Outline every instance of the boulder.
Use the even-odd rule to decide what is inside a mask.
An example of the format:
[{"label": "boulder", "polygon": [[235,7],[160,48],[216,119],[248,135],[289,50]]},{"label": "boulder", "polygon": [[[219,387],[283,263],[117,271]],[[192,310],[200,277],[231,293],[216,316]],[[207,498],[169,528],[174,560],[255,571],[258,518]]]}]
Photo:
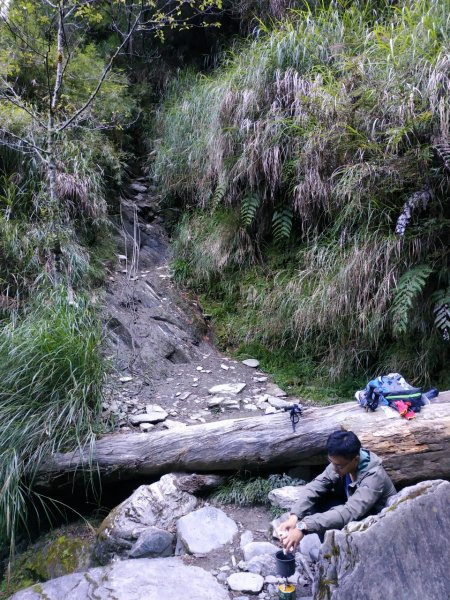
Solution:
[{"label": "boulder", "polygon": [[208,506],[200,509],[180,518],[177,522],[177,532],[178,536],[177,545],[177,553],[204,554],[216,549],[232,541],[234,536],[238,530],[236,523],[231,519],[221,510],[213,507]]},{"label": "boulder", "polygon": [[190,600],[230,600],[230,596],[211,574],[198,567],[184,565],[180,558],[171,558],[141,559],[118,561],[106,567],[95,568],[85,572],[68,575],[30,587],[11,596],[9,600],[77,600],[145,600],[177,599]]},{"label": "boulder", "polygon": [[163,529],[167,529],[174,526],[177,519],[193,510],[197,504],[197,499],[192,495],[177,488],[177,475],[170,474],[162,477],[159,481],[149,485],[140,486],[130,497],[114,509],[110,513],[99,527],[95,552],[96,558],[100,564],[107,564],[114,555],[126,556],[140,536],[147,528],[156,526]]},{"label": "boulder", "polygon": [[391,499],[390,505],[378,515],[368,517],[362,521],[349,523],[342,531],[332,530],[327,532],[320,556],[313,591],[314,600],[325,598],[331,600],[359,600],[364,597],[373,600],[399,599],[418,600],[448,600],[450,592],[450,573],[448,565],[450,530],[450,483],[441,479],[423,482],[404,489]]},{"label": "boulder", "polygon": [[250,560],[254,557],[264,555],[270,555],[274,556],[279,549],[280,548],[269,542],[250,542],[243,547],[244,560],[248,562]]},{"label": "boulder", "polygon": [[286,486],[272,490],[268,493],[268,498],[270,502],[273,506],[280,507],[284,509],[290,510],[300,497],[302,493],[302,486]]},{"label": "boulder", "polygon": [[256,573],[265,576],[275,576],[277,573],[277,566],[275,556],[271,554],[262,554],[252,557],[245,565],[245,570],[252,573]]},{"label": "boulder", "polygon": [[319,556],[320,549],[322,544],[318,535],[314,533],[310,533],[312,534],[305,535],[301,541],[299,547],[301,553],[306,556],[313,561],[317,561]]},{"label": "boulder", "polygon": [[129,558],[139,558],[144,557],[149,558],[173,556],[173,546],[174,536],[168,532],[155,527],[149,527],[142,532],[136,542],[131,548],[129,554]]}]

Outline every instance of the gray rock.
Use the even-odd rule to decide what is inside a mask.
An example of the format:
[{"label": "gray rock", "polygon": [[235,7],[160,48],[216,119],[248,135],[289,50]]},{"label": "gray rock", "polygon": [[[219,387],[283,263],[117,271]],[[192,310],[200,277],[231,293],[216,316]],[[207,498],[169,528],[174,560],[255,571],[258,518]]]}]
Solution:
[{"label": "gray rock", "polygon": [[231,519],[221,510],[213,507],[208,506],[200,509],[180,518],[177,522],[177,534],[178,536],[177,545],[182,547],[185,551],[191,554],[197,553],[201,554],[205,554],[226,544],[231,542],[238,529],[236,523]]},{"label": "gray rock", "polygon": [[283,397],[287,396],[286,392],[283,391],[280,387],[273,383],[269,383],[267,386],[267,394],[278,397]]},{"label": "gray rock", "polygon": [[140,423],[139,426],[140,430],[144,432],[147,432],[152,430],[156,426],[151,423]]},{"label": "gray rock", "polygon": [[297,501],[301,497],[302,493],[302,486],[286,486],[269,491],[268,498],[271,504],[274,506],[280,507],[289,510]]},{"label": "gray rock", "polygon": [[188,426],[185,423],[168,419],[163,423],[163,428],[170,429],[182,429]]},{"label": "gray rock", "polygon": [[227,582],[231,590],[236,591],[254,593],[259,593],[264,585],[264,578],[258,574],[250,573],[234,573],[227,578]]},{"label": "gray rock", "polygon": [[261,555],[255,556],[249,560],[246,564],[246,569],[248,572],[257,573],[263,576],[276,575],[277,571],[276,559],[275,559],[274,555],[268,554]]},{"label": "gray rock", "polygon": [[235,395],[239,393],[246,387],[246,383],[236,383],[232,384],[223,384],[217,385],[208,390],[210,394],[214,395],[217,394],[230,394]]},{"label": "gray rock", "polygon": [[248,562],[255,556],[268,555],[273,555],[280,549],[273,544],[269,542],[250,542],[243,547],[244,560]]},{"label": "gray rock", "polygon": [[259,365],[260,364],[258,360],[256,359],[245,359],[247,360],[243,360],[242,363],[247,366],[253,368],[257,368]]},{"label": "gray rock", "polygon": [[275,408],[279,409],[283,409],[287,406],[291,406],[291,403],[275,396],[271,396],[269,395],[267,399],[268,403]]},{"label": "gray rock", "polygon": [[145,558],[165,557],[173,555],[173,546],[174,536],[168,532],[155,527],[149,527],[141,533],[136,543],[132,547],[129,553],[129,557],[136,558],[147,557]]},{"label": "gray rock", "polygon": [[158,405],[149,405],[145,407],[147,412],[139,414],[130,416],[130,422],[134,425],[138,425],[141,423],[155,423],[163,421],[168,417],[168,413]]},{"label": "gray rock", "polygon": [[214,396],[214,397],[209,400],[208,399],[207,406],[210,408],[216,407],[221,405],[222,403],[226,398],[222,396]]},{"label": "gray rock", "polygon": [[175,524],[176,519],[192,511],[197,506],[197,499],[192,495],[179,489],[176,485],[177,480],[174,475],[169,474],[162,477],[159,481],[147,486],[140,486],[128,499],[112,510],[99,527],[95,552],[96,558],[100,564],[107,564],[114,555],[125,555],[132,547],[143,531],[152,526],[157,526],[161,528],[169,528]]},{"label": "gray rock", "polygon": [[245,530],[242,534],[240,540],[240,548],[242,549],[248,544],[252,542],[253,542],[253,535],[252,531],[249,530]]},{"label": "gray rock", "polygon": [[11,596],[10,600],[78,600],[157,600],[166,599],[201,600],[230,600],[230,596],[211,574],[198,567],[185,565],[179,558],[171,558],[141,559],[118,561],[106,567],[95,568],[85,572],[68,575],[30,587]]},{"label": "gray rock", "polygon": [[314,533],[310,533],[312,534],[305,535],[301,541],[299,546],[300,552],[306,556],[313,561],[317,561],[322,544],[318,535]]},{"label": "gray rock", "polygon": [[326,533],[313,589],[314,598],[320,593],[331,600],[359,600],[364,597],[373,600],[401,599],[416,600],[448,600],[450,591],[450,573],[448,565],[450,530],[450,483],[441,480],[423,482],[403,490],[392,499],[389,507],[383,509],[379,515],[370,516],[362,521],[349,523],[342,531],[331,530]]}]

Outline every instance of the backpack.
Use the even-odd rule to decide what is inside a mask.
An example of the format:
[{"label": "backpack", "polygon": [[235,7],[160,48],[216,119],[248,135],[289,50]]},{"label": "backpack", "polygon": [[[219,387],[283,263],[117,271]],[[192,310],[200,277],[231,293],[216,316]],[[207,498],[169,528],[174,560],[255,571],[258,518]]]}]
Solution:
[{"label": "backpack", "polygon": [[356,397],[360,405],[368,410],[375,411],[379,405],[390,406],[407,418],[412,418],[414,414],[420,412],[421,408],[424,404],[422,397],[422,389],[414,387],[407,383],[403,376],[398,373],[391,373],[389,374],[380,376],[373,380],[369,381],[365,389],[356,393]]}]

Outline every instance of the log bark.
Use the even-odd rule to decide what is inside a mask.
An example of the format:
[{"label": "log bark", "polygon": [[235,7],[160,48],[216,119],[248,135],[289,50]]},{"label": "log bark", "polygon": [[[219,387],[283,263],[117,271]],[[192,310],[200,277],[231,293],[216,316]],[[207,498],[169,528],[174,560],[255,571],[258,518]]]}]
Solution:
[{"label": "log bark", "polygon": [[287,412],[263,416],[228,420],[191,426],[182,429],[148,433],[124,434],[110,434],[99,439],[92,453],[78,451],[54,455],[42,465],[38,477],[40,486],[53,487],[67,484],[68,476],[73,483],[80,476],[90,472],[98,473],[103,483],[147,477],[152,478],[170,472],[211,473],[258,469],[282,471],[295,466],[308,466],[326,463],[325,445],[328,436],[333,430],[342,429],[355,431],[364,446],[378,454],[383,460],[386,469],[396,484],[404,485],[427,479],[441,478],[450,480],[450,391],[436,398],[411,421],[406,421],[390,408],[379,408],[374,412],[367,413],[353,402],[322,408],[306,407],[294,433]]}]

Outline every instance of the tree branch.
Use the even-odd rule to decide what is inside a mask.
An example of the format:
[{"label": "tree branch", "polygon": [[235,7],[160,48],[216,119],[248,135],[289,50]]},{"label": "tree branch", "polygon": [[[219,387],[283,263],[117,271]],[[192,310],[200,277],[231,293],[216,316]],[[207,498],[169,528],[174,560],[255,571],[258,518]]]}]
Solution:
[{"label": "tree branch", "polygon": [[134,32],[140,20],[142,12],[140,10],[128,34],[114,53],[103,71],[95,89],[81,108],[58,128],[58,132],[64,131],[67,127],[79,118],[95,99],[105,79],[112,67],[115,60]]},{"label": "tree branch", "polygon": [[[12,133],[0,127],[0,133],[4,134],[7,138],[9,136],[17,140],[21,143],[31,148],[36,152],[43,162],[47,161],[43,155],[47,155],[47,151],[41,147],[33,143],[22,137]],[[5,139],[0,140],[0,144],[6,145],[12,147]],[[20,149],[20,146],[16,145],[15,148]]]}]

